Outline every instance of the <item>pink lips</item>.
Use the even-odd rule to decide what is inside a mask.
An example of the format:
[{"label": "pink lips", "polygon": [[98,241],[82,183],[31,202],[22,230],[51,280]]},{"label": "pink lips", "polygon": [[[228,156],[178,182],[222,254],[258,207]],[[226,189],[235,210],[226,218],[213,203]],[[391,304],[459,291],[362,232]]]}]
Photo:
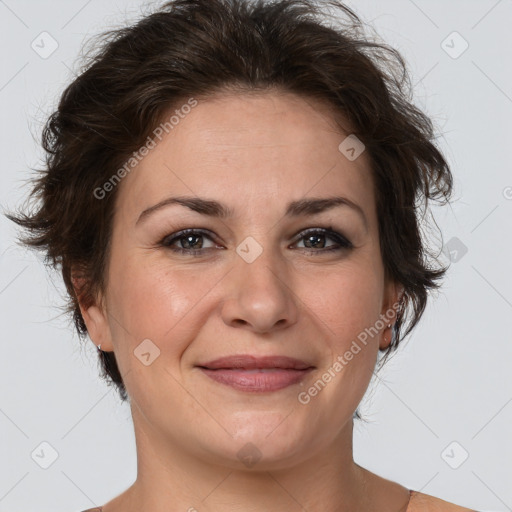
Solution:
[{"label": "pink lips", "polygon": [[207,376],[216,381],[242,391],[253,392],[260,392],[275,391],[299,382],[315,367],[301,360],[282,356],[274,356],[258,357],[247,355],[238,355],[220,358],[198,366]]}]

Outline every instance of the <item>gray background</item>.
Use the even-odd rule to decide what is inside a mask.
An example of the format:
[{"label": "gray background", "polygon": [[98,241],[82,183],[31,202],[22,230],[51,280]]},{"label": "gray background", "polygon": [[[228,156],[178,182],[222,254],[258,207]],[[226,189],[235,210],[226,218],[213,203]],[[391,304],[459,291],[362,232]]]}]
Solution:
[{"label": "gray background", "polygon": [[[512,101],[511,46],[512,0],[447,1],[403,0],[373,2],[362,0],[349,3],[363,19],[371,23],[384,40],[401,51],[410,66],[417,103],[432,116],[440,134],[439,143],[451,165],[456,179],[453,206],[433,211],[453,260],[442,290],[429,305],[421,323],[381,374],[375,378],[360,409],[370,423],[355,423],[354,455],[356,462],[374,472],[409,487],[478,510],[512,511],[512,371],[512,347],[509,321],[512,316],[511,230],[512,206],[512,175],[510,162]],[[0,512],[69,512],[105,503],[130,485],[136,477],[135,447],[129,409],[99,378],[95,349],[90,341],[82,348],[68,318],[61,314],[63,288],[58,274],[46,272],[41,256],[14,246],[14,225],[0,217],[0,312],[1,316],[0,401]],[[0,104],[2,116],[0,143],[0,205],[11,210],[26,196],[29,167],[37,167],[42,153],[38,146],[41,127],[63,88],[70,80],[82,44],[90,35],[137,17],[145,5],[139,1],[91,0],[0,0]],[[38,53],[51,50],[52,39],[39,35],[46,30],[59,47],[45,59]],[[50,463],[53,449],[59,456],[46,470],[40,466]]]}]

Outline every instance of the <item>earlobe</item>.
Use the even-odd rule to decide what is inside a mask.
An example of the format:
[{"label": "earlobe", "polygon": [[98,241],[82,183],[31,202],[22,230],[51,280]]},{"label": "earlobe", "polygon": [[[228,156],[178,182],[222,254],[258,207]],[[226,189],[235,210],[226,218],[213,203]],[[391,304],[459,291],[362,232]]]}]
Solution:
[{"label": "earlobe", "polygon": [[111,340],[110,330],[106,312],[104,308],[101,304],[101,298],[97,298],[95,302],[89,300],[87,304],[84,293],[82,293],[84,282],[84,278],[72,277],[72,280],[82,317],[86,326],[89,337],[97,347],[101,345],[101,351],[113,351],[113,346]]},{"label": "earlobe", "polygon": [[113,351],[113,346],[111,340],[109,324],[107,320],[106,314],[99,306],[93,305],[85,309],[80,307],[83,319],[86,325],[89,336],[96,346],[101,345],[101,350],[106,352]]},{"label": "earlobe", "polygon": [[383,351],[391,344],[393,332],[393,327],[396,320],[397,313],[400,308],[400,304],[404,291],[403,285],[394,281],[388,282],[387,296],[385,301],[383,310],[381,314],[381,318],[385,324],[381,336],[379,346],[379,350]]},{"label": "earlobe", "polygon": [[[390,323],[386,323],[381,333],[380,341],[379,346],[379,351],[383,351],[387,348],[388,348],[391,343],[392,339],[392,334],[393,324],[391,321]],[[387,321],[384,317],[384,321],[387,322]]]}]

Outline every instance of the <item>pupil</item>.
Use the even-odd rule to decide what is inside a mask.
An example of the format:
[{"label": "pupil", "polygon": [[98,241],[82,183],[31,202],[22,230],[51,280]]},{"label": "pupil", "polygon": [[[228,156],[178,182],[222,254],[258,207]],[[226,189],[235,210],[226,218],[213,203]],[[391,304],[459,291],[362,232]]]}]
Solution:
[{"label": "pupil", "polygon": [[195,246],[194,239],[196,242],[199,237],[200,236],[195,235],[187,235],[185,238],[185,243],[186,247],[184,248],[193,248],[194,244]]},{"label": "pupil", "polygon": [[[315,238],[317,242],[325,236],[322,235],[309,235],[305,243],[306,247],[316,247]],[[311,242],[314,245],[307,245]]]}]

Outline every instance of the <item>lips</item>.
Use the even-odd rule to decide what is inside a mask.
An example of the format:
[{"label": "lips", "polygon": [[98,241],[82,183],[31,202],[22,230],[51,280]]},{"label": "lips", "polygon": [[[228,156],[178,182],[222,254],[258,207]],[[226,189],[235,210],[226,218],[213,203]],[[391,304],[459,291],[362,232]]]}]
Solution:
[{"label": "lips", "polygon": [[197,366],[210,378],[219,383],[230,386],[240,391],[255,392],[265,392],[279,390],[301,381],[315,367],[307,362],[285,356],[268,356],[260,357],[248,355],[237,355],[220,358]]},{"label": "lips", "polygon": [[268,356],[260,357],[248,355],[237,355],[220,358],[206,363],[199,366],[214,370],[221,369],[244,369],[248,370],[255,369],[269,369],[274,368],[284,369],[303,370],[312,366],[311,364],[297,359],[284,356]]}]

